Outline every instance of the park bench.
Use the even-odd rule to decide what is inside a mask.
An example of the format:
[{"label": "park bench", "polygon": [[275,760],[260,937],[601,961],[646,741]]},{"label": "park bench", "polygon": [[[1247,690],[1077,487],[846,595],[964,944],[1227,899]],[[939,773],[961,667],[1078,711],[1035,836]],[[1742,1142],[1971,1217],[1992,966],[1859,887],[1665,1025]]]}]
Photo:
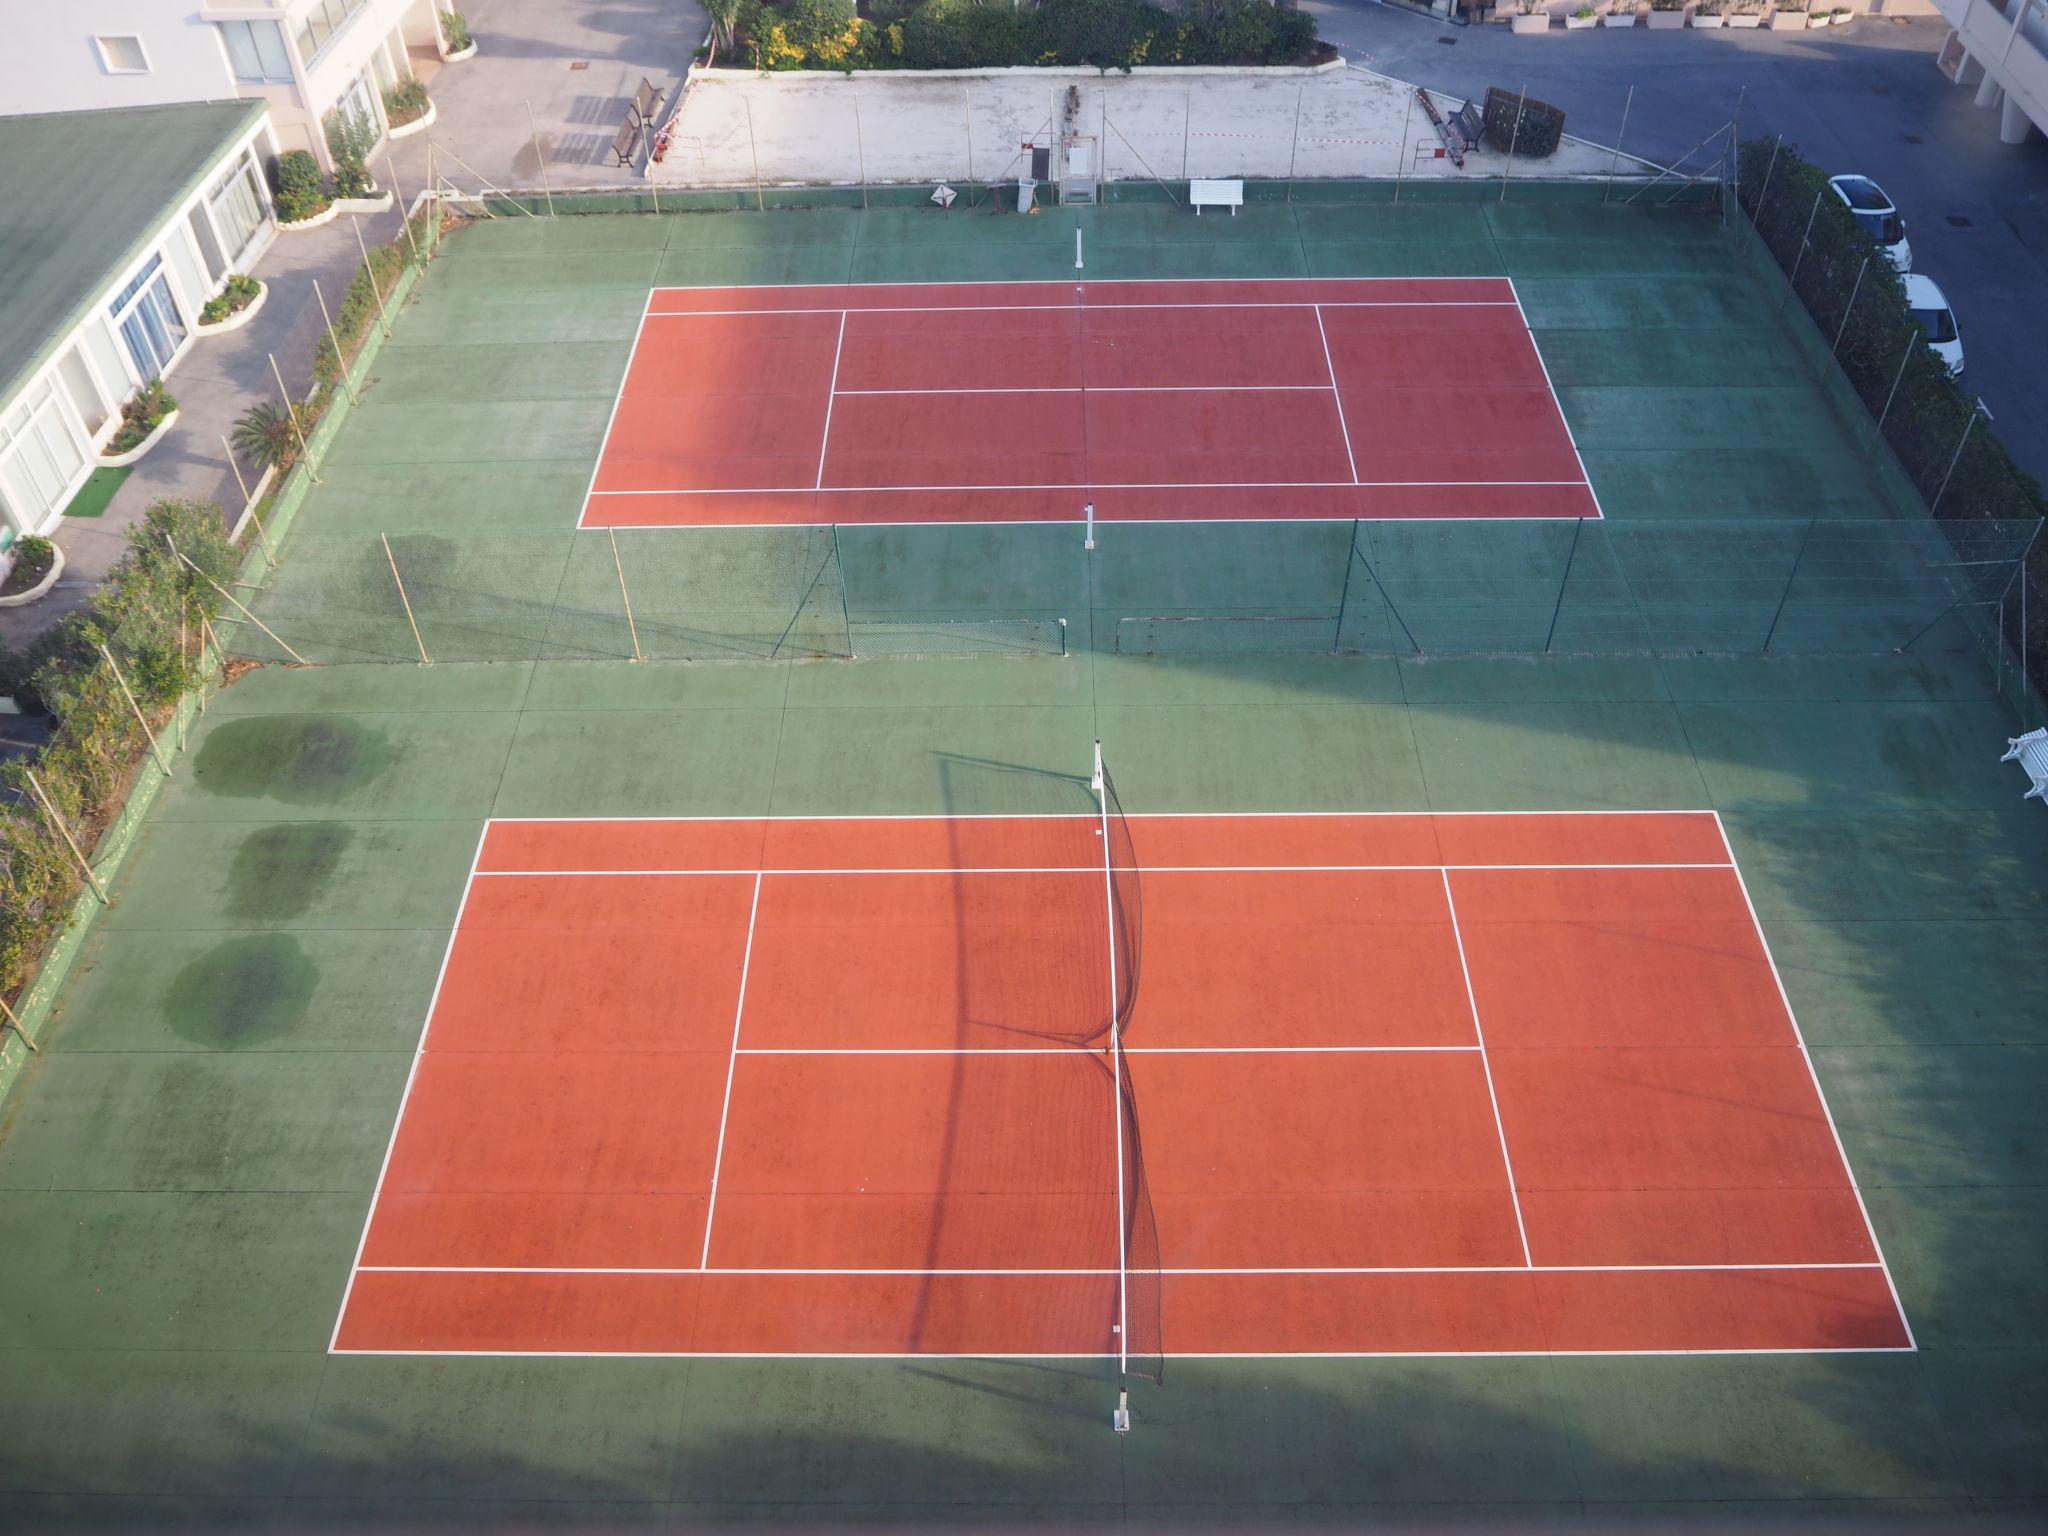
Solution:
[{"label": "park bench", "polygon": [[1204,206],[1226,206],[1230,208],[1233,218],[1244,200],[1242,179],[1191,179],[1189,186],[1189,201],[1198,216]]},{"label": "park bench", "polygon": [[2017,738],[2008,738],[2009,749],[2000,762],[2017,760],[2031,780],[2032,786],[2022,798],[2039,798],[2048,805],[2048,728],[2038,728]]},{"label": "park bench", "polygon": [[611,146],[617,165],[630,166],[636,159],[642,142],[653,129],[655,116],[660,109],[664,93],[643,76],[628,107],[625,119]]}]

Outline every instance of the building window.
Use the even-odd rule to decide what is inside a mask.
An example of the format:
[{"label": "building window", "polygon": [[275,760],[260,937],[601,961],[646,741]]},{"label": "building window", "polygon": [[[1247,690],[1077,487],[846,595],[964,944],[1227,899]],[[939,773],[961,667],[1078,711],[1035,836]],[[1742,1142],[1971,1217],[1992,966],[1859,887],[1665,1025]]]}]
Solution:
[{"label": "building window", "polygon": [[214,23],[222,36],[236,83],[247,85],[292,84],[293,75],[282,33],[277,23],[266,21],[224,21]]},{"label": "building window", "polygon": [[269,229],[271,222],[270,206],[252,153],[245,149],[237,162],[208,189],[207,200],[214,226],[228,251],[230,265],[240,265],[260,236]]},{"label": "building window", "polygon": [[23,533],[37,531],[61,506],[86,464],[87,441],[59,402],[53,383],[47,380],[27,394],[21,405],[0,423],[0,498],[10,518]]},{"label": "building window", "polygon": [[135,35],[99,35],[94,40],[103,68],[109,74],[145,74],[150,72],[150,65],[140,37]]},{"label": "building window", "polygon": [[138,375],[144,382],[160,376],[168,368],[187,332],[159,255],[152,255],[145,267],[118,295],[108,310],[125,344]]},{"label": "building window", "polygon": [[351,17],[362,8],[366,0],[312,0],[295,26],[295,38],[303,65],[309,69]]}]

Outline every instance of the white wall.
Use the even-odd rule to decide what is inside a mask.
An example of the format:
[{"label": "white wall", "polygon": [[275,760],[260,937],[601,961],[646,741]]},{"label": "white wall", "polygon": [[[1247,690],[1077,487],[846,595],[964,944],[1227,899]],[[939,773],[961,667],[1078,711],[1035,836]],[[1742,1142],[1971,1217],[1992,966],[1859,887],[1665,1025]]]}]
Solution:
[{"label": "white wall", "polygon": [[[128,107],[190,101],[235,99],[238,93],[215,30],[200,17],[197,0],[0,0],[0,111],[10,114]],[[140,36],[151,67],[146,75],[109,74],[103,66],[93,36],[112,33]]]}]

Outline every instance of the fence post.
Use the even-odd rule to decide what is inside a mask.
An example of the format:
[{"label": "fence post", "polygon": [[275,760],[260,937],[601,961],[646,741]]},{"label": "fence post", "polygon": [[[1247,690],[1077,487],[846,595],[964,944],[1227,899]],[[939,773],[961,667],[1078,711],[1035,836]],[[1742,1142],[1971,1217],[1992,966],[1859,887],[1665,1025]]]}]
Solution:
[{"label": "fence post", "polygon": [[1621,153],[1621,147],[1632,105],[1633,83],[1627,89],[1620,126],[1617,134],[1608,178],[1603,193],[1603,204],[1609,200]]},{"label": "fence post", "polygon": [[[1825,187],[1816,196],[1807,224],[1803,231],[1793,266],[1788,274],[1788,290],[1796,294],[1796,277],[1805,255],[1812,225],[1816,218],[1825,192]],[[1782,313],[1785,298],[1782,294],[1779,303],[1779,312]]]},{"label": "fence post", "polygon": [[644,660],[637,636],[637,629],[630,602],[630,597],[625,580],[617,544],[615,529],[607,527],[607,532],[622,596],[622,602],[628,624],[633,650],[632,660],[637,663]]},{"label": "fence post", "polygon": [[1774,615],[1760,650],[1767,654],[1788,601],[1801,562],[1818,520],[1814,518],[1809,521],[1789,572]]},{"label": "fence post", "polygon": [[1980,399],[1972,403],[1964,430],[1934,498],[1930,505],[1930,516],[1936,515],[1941,501],[1968,440],[1975,422],[1982,410],[1982,404]]},{"label": "fence post", "polygon": [[1412,93],[1403,91],[1404,113],[1400,146],[1397,159],[1394,196],[1393,201],[1396,206],[1399,202],[1407,155],[1413,107],[1414,103]]},{"label": "fence post", "polygon": [[1303,88],[1298,86],[1290,151],[1290,159],[1288,175],[1288,191],[1287,200],[1290,204],[1293,200],[1299,137],[1300,118],[1303,96]]},{"label": "fence post", "polygon": [[332,324],[331,314],[324,302],[324,296],[316,279],[308,278],[314,288],[330,343],[334,349],[343,388],[353,406],[358,403],[350,376],[351,369]]},{"label": "fence post", "polygon": [[420,656],[420,663],[423,667],[432,665],[423,643],[406,591],[386,535],[380,531],[380,539],[412,633]]},{"label": "fence post", "polygon": [[395,208],[399,215],[401,227],[413,256],[417,260],[420,254],[418,244],[410,227],[411,223],[404,198],[396,185],[395,167],[387,139],[387,178],[393,194]]},{"label": "fence post", "polygon": [[187,557],[171,545],[173,553],[204,580],[247,621],[253,624],[289,655],[298,665],[312,665],[258,618],[249,609]]},{"label": "fence post", "polygon": [[0,1015],[4,1015],[5,1024],[17,1033],[31,1052],[39,1054],[39,1047],[34,1039],[22,1024],[20,1018],[6,1002],[4,998],[0,998]]},{"label": "fence post", "polygon": [[159,768],[167,779],[174,775],[155,733],[149,725],[137,701],[106,644],[102,641],[97,648],[105,661],[147,742]]},{"label": "fence post", "polygon": [[42,808],[62,837],[95,894],[103,905],[111,905],[111,898],[97,876],[63,819],[32,770],[24,767],[25,776]]},{"label": "fence post", "polygon": [[528,98],[525,103],[529,122],[530,138],[536,153],[537,169],[543,184],[544,193],[550,218],[555,217],[550,186],[545,166],[545,160],[538,138],[531,102]]},{"label": "fence post", "polygon": [[765,211],[758,158],[758,150],[753,121],[750,98],[743,94],[742,100],[748,131],[750,159],[757,202],[757,212]]},{"label": "fence post", "polygon": [[972,156],[973,124],[971,87],[963,87],[963,112],[966,140],[967,179],[971,187],[975,180]]},{"label": "fence post", "polygon": [[[864,146],[864,137],[859,99],[856,91],[851,96],[856,133],[857,171],[860,186],[863,211],[869,207],[867,183],[865,177]],[[970,170],[970,184],[972,179]]]},{"label": "fence post", "polygon": [[1867,271],[1870,258],[1866,255],[1860,267],[1849,299],[1838,327],[1837,335],[1831,347],[1831,357],[1838,356],[1840,343],[1846,332],[1846,327],[1855,302],[1860,293],[1861,283]]},{"label": "fence post", "polygon": [[[1779,133],[1775,141],[1772,155],[1767,167],[1766,175],[1759,191],[1755,214],[1752,219],[1752,223],[1761,230],[1761,219],[1770,183],[1774,174],[1776,160],[1782,148],[1783,134]],[[1737,153],[1739,165],[1739,143]],[[1738,209],[1740,205],[1738,192]]]},{"label": "fence post", "polygon": [[1562,606],[1575,560],[1576,549],[1582,535],[1585,520],[1581,518],[1574,521],[1574,529],[1551,620],[1546,636],[1544,654],[1550,653],[1560,619]]},{"label": "fence post", "polygon": [[1526,96],[1527,88],[1525,83],[1518,99],[1517,115],[1511,131],[1511,137],[1506,162],[1504,167],[1499,201],[1504,202],[1508,183],[1512,170],[1512,163],[1518,140],[1520,122],[1526,108]]},{"label": "fence post", "polygon": [[849,586],[846,569],[841,552],[839,538],[839,526],[836,522],[830,525],[831,559],[839,574],[842,606],[842,622],[846,636],[846,653],[850,658],[853,654],[851,631]]},{"label": "fence post", "polygon": [[371,263],[358,218],[351,213],[350,220],[362,258],[366,275],[376,304],[385,335],[388,339],[391,333],[391,327],[377,275]]},{"label": "fence post", "polygon": [[316,485],[321,484],[300,415],[300,409],[285,385],[273,352],[268,357],[279,390],[287,409],[287,415],[299,440],[301,451],[311,482]]},{"label": "fence post", "polygon": [[1918,325],[1909,326],[1909,336],[1905,351],[1877,423],[1880,434],[1906,370],[1917,350],[1922,333]]},{"label": "fence post", "polygon": [[1346,554],[1344,558],[1345,570],[1344,578],[1340,588],[1340,596],[1331,654],[1341,654],[1345,618],[1348,608],[1348,597],[1353,571],[1353,556],[1356,546],[1358,527],[1358,520],[1354,517],[1348,538]]},{"label": "fence post", "polygon": [[1181,170],[1181,180],[1186,181],[1189,177],[1189,154],[1191,131],[1191,88],[1184,88],[1183,164]]}]

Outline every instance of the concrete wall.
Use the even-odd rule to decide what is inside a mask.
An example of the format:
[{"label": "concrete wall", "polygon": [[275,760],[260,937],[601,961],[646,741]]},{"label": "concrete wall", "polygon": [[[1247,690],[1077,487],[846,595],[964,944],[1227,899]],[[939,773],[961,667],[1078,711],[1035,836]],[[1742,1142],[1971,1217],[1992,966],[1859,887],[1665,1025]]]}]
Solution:
[{"label": "concrete wall", "polygon": [[[188,101],[235,99],[237,92],[219,37],[190,0],[0,0],[0,109],[10,114],[141,106]],[[97,34],[127,34],[141,37],[150,68],[146,75],[109,74],[92,39]]]}]

